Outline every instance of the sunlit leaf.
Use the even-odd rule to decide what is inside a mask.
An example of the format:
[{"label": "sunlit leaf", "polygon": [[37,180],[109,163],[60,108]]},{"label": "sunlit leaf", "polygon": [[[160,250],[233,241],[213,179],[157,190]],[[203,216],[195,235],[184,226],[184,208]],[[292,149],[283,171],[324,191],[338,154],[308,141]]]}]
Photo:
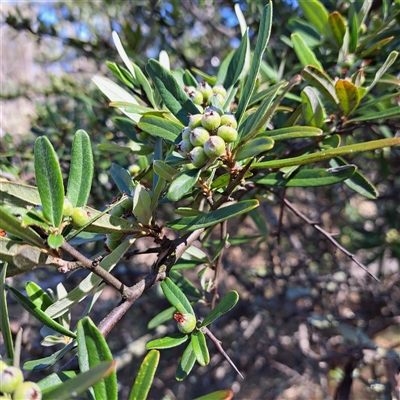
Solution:
[{"label": "sunlit leaf", "polygon": [[185,295],[177,285],[168,277],[163,281],[161,283],[161,287],[165,296],[172,306],[174,306],[180,313],[185,314],[190,314],[194,315],[193,309],[189,301]]},{"label": "sunlit leaf", "polygon": [[177,381],[181,381],[183,380],[188,376],[192,369],[195,363],[196,359],[195,353],[194,353],[191,342],[189,342],[189,343],[183,354],[175,375]]},{"label": "sunlit leaf", "polygon": [[249,141],[239,148],[235,156],[235,160],[238,161],[253,157],[265,152],[273,148],[274,146],[274,140],[269,137],[257,137]]},{"label": "sunlit leaf", "polygon": [[200,330],[195,330],[191,336],[191,344],[197,361],[201,366],[205,366],[206,365],[210,362],[210,358],[207,346],[205,337],[202,331]]},{"label": "sunlit leaf", "polygon": [[318,93],[314,88],[308,86],[303,89],[301,94],[302,100],[302,105],[303,117],[307,125],[313,126],[318,128],[322,128],[324,124],[326,117],[323,105]]},{"label": "sunlit leaf", "polygon": [[181,133],[183,126],[175,122],[160,117],[154,116],[144,116],[139,122],[138,127],[145,132],[155,137],[160,137],[169,141],[174,142],[177,136]]},{"label": "sunlit leaf", "polygon": [[233,399],[235,393],[231,390],[220,390],[205,395],[200,397],[198,397],[193,400],[229,400]]},{"label": "sunlit leaf", "polygon": [[322,71],[323,71],[323,67],[317,58],[315,54],[298,33],[291,34],[291,38],[293,45],[294,49],[299,60],[303,67],[306,67],[307,65],[311,65]]},{"label": "sunlit leaf", "polygon": [[2,335],[3,345],[5,349],[6,357],[13,359],[14,357],[14,345],[12,337],[7,303],[6,296],[6,288],[5,281],[7,274],[7,263],[5,262],[3,267],[0,272],[0,330]]},{"label": "sunlit leaf", "polygon": [[181,344],[187,341],[189,337],[188,335],[182,333],[179,333],[168,336],[158,339],[153,340],[147,343],[146,348],[147,349],[166,349],[179,346]]},{"label": "sunlit leaf", "polygon": [[322,3],[318,0],[299,0],[299,5],[304,15],[309,22],[317,29],[320,34],[324,34],[329,23],[328,19],[329,15],[326,9]]},{"label": "sunlit leaf", "polygon": [[358,88],[354,84],[347,80],[339,79],[335,85],[336,92],[339,99],[340,105],[343,111],[344,116],[347,116],[353,112],[357,107],[360,101],[360,96]]},{"label": "sunlit leaf", "polygon": [[169,308],[165,310],[158,314],[150,320],[147,326],[148,329],[153,329],[167,321],[172,320],[174,315],[176,312],[176,308],[174,307],[169,307]]},{"label": "sunlit leaf", "polygon": [[172,201],[176,201],[182,198],[186,194],[190,191],[197,182],[201,172],[201,169],[194,168],[196,169],[188,169],[190,170],[185,169],[175,176],[168,190],[167,197]]},{"label": "sunlit leaf", "polygon": [[230,310],[235,306],[239,299],[239,295],[236,291],[232,290],[220,301],[217,305],[206,317],[202,322],[200,326],[204,327],[210,324],[215,320],[222,315],[226,313]]},{"label": "sunlit leaf", "polygon": [[345,21],[343,17],[338,11],[335,11],[329,15],[329,24],[335,38],[340,48],[343,44],[343,40],[346,32],[346,25]]}]

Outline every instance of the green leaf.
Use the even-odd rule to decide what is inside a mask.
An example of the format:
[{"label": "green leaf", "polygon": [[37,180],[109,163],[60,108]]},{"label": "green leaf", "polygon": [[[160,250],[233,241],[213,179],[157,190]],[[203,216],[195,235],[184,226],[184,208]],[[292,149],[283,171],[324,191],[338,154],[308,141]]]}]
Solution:
[{"label": "green leaf", "polygon": [[192,86],[196,88],[197,88],[198,84],[197,80],[196,79],[191,73],[189,70],[185,69],[183,77],[183,81],[186,86]]},{"label": "green leaf", "polygon": [[345,117],[352,113],[357,107],[360,101],[360,96],[359,91],[356,85],[347,80],[340,79],[336,81],[335,87],[338,98]]},{"label": "green leaf", "polygon": [[248,29],[243,36],[241,42],[239,46],[236,50],[230,61],[224,81],[223,85],[227,90],[232,87],[235,86],[239,78],[242,73],[245,66],[247,49],[249,45]]},{"label": "green leaf", "polygon": [[337,42],[339,47],[342,47],[344,39],[344,37],[346,33],[346,25],[345,21],[343,17],[338,11],[335,11],[329,15],[329,24],[335,38]]},{"label": "green leaf", "polygon": [[42,392],[47,391],[54,388],[59,385],[77,376],[77,373],[74,371],[61,371],[63,372],[53,373],[47,376],[43,379],[38,382],[37,383],[40,388]]},{"label": "green leaf", "polygon": [[374,87],[385,73],[393,64],[395,62],[397,58],[399,53],[396,51],[392,51],[387,58],[378,71],[377,71],[374,79],[370,86],[368,86],[367,91],[367,93]]},{"label": "green leaf", "polygon": [[291,158],[261,162],[252,164],[252,168],[280,168],[297,165],[303,165],[320,161],[348,154],[373,150],[381,148],[400,145],[400,138],[390,138],[388,139],[382,139],[344,146],[314,153]]},{"label": "green leaf", "polygon": [[347,121],[347,123],[356,122],[385,119],[396,119],[400,118],[400,107],[396,106],[386,110],[371,113],[363,116],[357,117]]},{"label": "green leaf", "polygon": [[229,400],[233,399],[235,393],[231,390],[219,390],[194,399],[195,400]]},{"label": "green leaf", "polygon": [[148,99],[153,107],[156,108],[156,103],[154,97],[153,90],[148,80],[142,71],[135,63],[131,62],[131,64],[135,72],[136,77],[137,81],[143,89]]},{"label": "green leaf", "polygon": [[152,146],[139,143],[132,142],[124,146],[113,143],[101,143],[97,145],[98,149],[99,149],[108,153],[128,153],[141,155],[145,155],[153,153],[154,149]]},{"label": "green leaf", "polygon": [[167,119],[154,116],[143,116],[139,122],[138,127],[145,132],[155,137],[160,137],[165,139],[171,142],[174,142],[177,136],[181,133],[182,129],[182,125]]},{"label": "green leaf", "polygon": [[306,67],[307,65],[311,65],[323,72],[323,67],[317,58],[315,54],[298,33],[291,34],[291,38],[293,45],[294,49],[299,60],[303,67]]},{"label": "green leaf", "polygon": [[[57,318],[70,310],[75,305],[81,301],[95,289],[101,283],[102,279],[97,275],[91,272],[86,278],[79,283],[80,284],[68,293],[67,297],[60,299],[48,308],[46,310],[46,315],[52,318]],[[121,243],[121,244],[111,253],[100,262],[100,266],[109,272],[113,269],[118,262],[132,245],[136,239],[135,238],[131,238]]]},{"label": "green leaf", "polygon": [[249,141],[239,148],[235,156],[235,160],[238,161],[253,157],[265,152],[273,148],[274,146],[274,140],[269,137],[257,137]]},{"label": "green leaf", "polygon": [[152,59],[147,62],[146,69],[151,77],[156,88],[166,106],[171,112],[176,117],[186,126],[189,121],[188,114],[198,114],[199,112],[197,108],[185,93],[171,73],[161,65],[158,61]]},{"label": "green leaf", "polygon": [[147,350],[152,349],[166,349],[179,346],[180,345],[188,340],[189,336],[185,334],[181,333],[177,333],[170,336],[168,336],[158,339],[153,340],[147,343],[146,348]]},{"label": "green leaf", "polygon": [[314,27],[322,36],[326,32],[326,28],[329,23],[329,16],[327,11],[323,4],[318,0],[299,0],[299,5],[305,17]]},{"label": "green leaf", "polygon": [[[79,366],[81,372],[86,372],[106,361],[112,361],[112,355],[104,337],[89,317],[86,317],[77,323],[77,333],[78,355]],[[118,393],[117,386],[116,372],[114,370],[105,378],[93,385],[93,389],[96,399],[112,400],[117,398]]]},{"label": "green leaf", "polygon": [[153,162],[153,168],[156,173],[161,177],[169,181],[173,181],[176,174],[177,176],[178,172],[179,171],[164,162],[160,160],[156,160],[154,161]]},{"label": "green leaf", "polygon": [[135,85],[134,79],[127,69],[126,69],[114,62],[106,61],[106,64],[109,71],[119,80],[125,85],[133,89],[134,89]]},{"label": "green leaf", "polygon": [[129,397],[129,400],[146,400],[151,386],[154,378],[155,372],[157,368],[159,361],[160,355],[159,351],[155,350],[151,350],[146,356],[142,363],[136,378]]},{"label": "green leaf", "polygon": [[169,307],[169,308],[156,315],[155,317],[150,320],[147,326],[148,329],[153,329],[167,321],[171,320],[176,312],[176,311],[175,307]]},{"label": "green leaf", "polygon": [[51,248],[55,249],[59,248],[62,244],[64,240],[63,236],[60,234],[50,234],[47,239],[47,242],[50,247]]},{"label": "green leaf", "polygon": [[350,53],[354,53],[356,51],[358,43],[358,33],[359,27],[357,19],[357,15],[353,3],[348,4],[350,5],[348,16],[348,23],[350,36],[349,45],[349,49],[348,49]]},{"label": "green leaf", "polygon": [[189,301],[185,295],[173,281],[168,277],[163,281],[161,283],[161,287],[165,296],[172,306],[174,306],[177,310],[183,314],[190,314],[194,315],[193,309]]},{"label": "green leaf", "polygon": [[326,74],[315,67],[311,65],[307,65],[301,73],[302,77],[308,82],[308,84],[317,88],[326,100],[330,101],[333,104],[339,104],[339,100],[337,96],[334,83],[330,77]]},{"label": "green leaf", "polygon": [[191,344],[197,361],[201,366],[205,366],[206,365],[210,362],[210,358],[207,346],[205,337],[202,331],[200,330],[195,330],[191,336]]},{"label": "green leaf", "polygon": [[177,381],[181,381],[183,380],[188,376],[192,369],[195,363],[196,359],[195,353],[194,353],[191,342],[190,341],[182,356],[182,358],[178,367],[176,371],[176,375],[175,376]]},{"label": "green leaf", "polygon": [[26,228],[22,227],[21,222],[18,218],[8,212],[2,207],[0,205],[0,228],[6,232],[17,236],[27,241],[28,242],[41,247],[43,246],[43,240],[35,231],[30,228]]},{"label": "green leaf", "polygon": [[64,188],[60,166],[55,152],[50,142],[47,137],[41,136],[35,140],[34,153],[35,177],[43,209],[43,213],[46,218],[53,226],[58,227],[62,221],[62,217],[64,200]]},{"label": "green leaf", "polygon": [[126,169],[115,163],[112,163],[112,165],[110,169],[110,173],[120,192],[122,193],[127,192],[125,193],[130,193],[133,186],[132,178],[130,174]]},{"label": "green leaf", "polygon": [[5,181],[0,181],[0,194],[3,204],[15,206],[25,207],[26,205],[30,205],[35,206],[41,204],[39,193],[36,187],[31,186],[18,183],[11,182]]},{"label": "green leaf", "polygon": [[259,184],[274,186],[297,187],[311,187],[331,185],[341,182],[351,177],[356,172],[357,168],[350,164],[349,167],[342,170],[328,169],[324,168],[316,169],[309,169],[297,171],[292,174],[287,178],[285,177],[285,173],[281,172],[271,173],[259,178],[253,180]]},{"label": "green leaf", "polygon": [[80,207],[85,206],[89,196],[93,179],[94,165],[93,156],[90,139],[87,133],[83,130],[78,130],[75,134],[72,147],[72,152],[69,177],[68,180],[67,193],[66,195],[74,207]]},{"label": "green leaf", "polygon": [[125,135],[130,139],[134,141],[138,141],[136,134],[137,134],[136,129],[137,123],[128,118],[124,117],[116,117],[112,119],[116,127]]},{"label": "green leaf", "polygon": [[204,327],[210,324],[219,317],[226,313],[230,310],[235,306],[239,299],[239,295],[236,291],[232,290],[224,297],[221,301],[205,318],[202,322],[200,326]]},{"label": "green leaf", "polygon": [[394,36],[389,36],[391,37],[385,38],[383,39],[374,44],[360,54],[359,57],[363,59],[368,57],[369,56],[378,49],[380,49],[384,46],[390,42],[394,39]]},{"label": "green leaf", "polygon": [[188,217],[176,220],[166,224],[169,228],[177,230],[193,231],[197,229],[204,228],[211,226],[223,221],[248,212],[255,208],[259,206],[258,200],[244,200],[246,201],[241,201],[234,204],[223,207],[219,209],[200,216],[194,217]]},{"label": "green leaf", "polygon": [[183,275],[176,271],[171,270],[169,275],[170,277],[173,281],[183,292],[186,296],[192,297],[196,299],[200,299],[202,297],[200,293],[197,288],[193,285],[191,281],[183,276]]},{"label": "green leaf", "polygon": [[53,320],[44,312],[38,307],[29,299],[24,296],[17,290],[7,285],[7,287],[12,293],[16,299],[24,309],[28,311],[32,316],[49,328],[63,335],[67,336],[71,338],[76,338],[76,334],[72,332]]},{"label": "green leaf", "polygon": [[254,90],[261,64],[262,58],[269,40],[272,23],[272,15],[273,5],[271,1],[264,7],[260,22],[256,45],[252,59],[250,70],[243,90],[241,94],[235,116],[238,122],[240,122],[241,118],[247,107]]},{"label": "green leaf", "polygon": [[275,141],[288,140],[300,138],[319,137],[323,135],[322,129],[316,127],[304,126],[290,126],[292,127],[287,127],[269,131],[267,131],[259,135],[270,137]]},{"label": "green leaf", "polygon": [[167,195],[168,199],[172,201],[176,201],[180,199],[191,190],[194,185],[196,184],[201,173],[201,169],[194,168],[196,169],[183,170],[177,175],[175,177],[171,183],[169,187]]},{"label": "green leaf", "polygon": [[132,211],[134,215],[138,221],[145,225],[149,225],[151,221],[152,217],[151,202],[151,198],[149,194],[145,188],[139,183],[137,183],[133,190],[133,206]]},{"label": "green leaf", "polygon": [[131,74],[133,79],[136,80],[136,75],[128,56],[125,51],[122,44],[120,39],[116,31],[112,31],[112,38],[119,54],[124,63]]},{"label": "green leaf", "polygon": [[302,100],[302,107],[303,117],[307,125],[310,125],[315,127],[322,128],[326,117],[323,105],[318,93],[314,88],[308,86],[303,89],[301,94]]},{"label": "green leaf", "polygon": [[5,349],[6,357],[14,360],[14,346],[11,331],[8,310],[6,296],[6,288],[5,281],[7,273],[7,263],[5,263],[0,272],[0,330],[2,335],[3,345]]},{"label": "green leaf", "polygon": [[[350,178],[344,181],[344,182],[349,188],[353,190],[357,193],[365,197],[365,198],[373,200],[377,198],[378,194],[378,190],[363,174],[357,171]],[[339,157],[330,160],[331,167],[337,167],[349,165],[346,161]]]},{"label": "green leaf", "polygon": [[107,361],[98,365],[90,370],[80,374],[73,378],[68,380],[57,386],[43,392],[42,395],[42,400],[69,400],[85,392],[88,388],[92,386],[115,370],[115,362]]},{"label": "green leaf", "polygon": [[28,271],[40,266],[47,264],[52,264],[55,260],[50,256],[42,249],[28,245],[20,245],[16,250],[12,260],[13,264],[18,268],[19,272],[14,274],[14,275]]},{"label": "green leaf", "polygon": [[[137,100],[130,93],[119,86],[109,79],[104,77],[96,76],[91,79],[96,85],[110,101],[123,101],[138,104]],[[125,107],[120,107],[120,109],[124,114],[137,123],[140,119],[142,115],[129,112],[125,110]]]}]

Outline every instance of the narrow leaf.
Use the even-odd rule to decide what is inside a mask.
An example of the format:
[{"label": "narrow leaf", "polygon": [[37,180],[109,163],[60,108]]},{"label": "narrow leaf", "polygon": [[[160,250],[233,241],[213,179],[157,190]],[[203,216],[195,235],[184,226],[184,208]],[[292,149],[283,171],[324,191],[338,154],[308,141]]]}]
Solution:
[{"label": "narrow leaf", "polygon": [[153,90],[147,78],[142,71],[135,63],[131,62],[133,69],[134,69],[137,81],[143,89],[148,99],[153,107],[157,109],[156,104],[154,97]]},{"label": "narrow leaf", "polygon": [[239,295],[236,291],[232,290],[223,298],[220,302],[206,317],[203,321],[200,326],[204,327],[210,324],[215,320],[222,315],[226,313],[230,310],[235,306],[239,299]]},{"label": "narrow leaf", "polygon": [[322,128],[326,118],[324,109],[323,104],[320,98],[318,92],[313,88],[308,86],[303,89],[301,94],[302,100],[302,107],[303,117],[307,125],[313,126],[318,128]]},{"label": "narrow leaf", "polygon": [[354,111],[357,107],[360,101],[360,96],[358,88],[354,84],[347,80],[340,79],[336,82],[335,87],[336,91],[343,113],[346,117]]},{"label": "narrow leaf", "polygon": [[35,140],[34,156],[35,174],[36,182],[40,196],[44,215],[49,222],[55,227],[59,227],[62,220],[64,197],[64,188],[60,166],[55,152],[50,142],[47,137],[41,136]]},{"label": "narrow leaf", "polygon": [[350,35],[349,40],[349,47],[348,49],[350,53],[354,53],[356,51],[358,44],[358,39],[359,39],[358,35],[359,25],[358,23],[356,11],[353,3],[350,3],[349,14],[348,19],[348,23]]},{"label": "narrow leaf", "polygon": [[345,21],[343,17],[338,11],[335,11],[329,15],[329,24],[335,38],[337,42],[339,47],[342,47],[344,39],[344,37],[346,33],[346,25]]},{"label": "narrow leaf", "polygon": [[392,51],[387,58],[379,70],[377,71],[374,79],[370,86],[368,86],[367,91],[367,93],[375,86],[380,79],[390,67],[396,60],[398,56],[398,52],[396,51]]},{"label": "narrow leaf", "polygon": [[196,359],[191,343],[190,341],[182,356],[182,358],[176,372],[175,376],[177,381],[181,381],[183,380],[188,376],[192,369],[195,363]]},{"label": "narrow leaf", "polygon": [[135,72],[129,59],[124,49],[120,39],[116,31],[112,31],[112,36],[114,43],[121,58],[131,74],[134,80],[136,80]]},{"label": "narrow leaf", "polygon": [[185,295],[196,299],[200,299],[201,295],[197,288],[193,285],[191,281],[183,276],[183,275],[176,271],[171,270],[169,275],[170,277],[177,286],[182,290]]},{"label": "narrow leaf", "polygon": [[273,7],[272,2],[270,2],[264,7],[259,26],[256,45],[252,59],[251,67],[243,90],[241,94],[237,110],[235,115],[238,122],[240,122],[241,118],[247,107],[254,90],[261,64],[262,58],[269,40],[272,23],[272,11]]},{"label": "narrow leaf", "polygon": [[6,357],[14,360],[14,346],[11,331],[8,310],[7,302],[6,297],[6,288],[5,281],[7,273],[7,263],[5,263],[0,272],[0,330],[2,335],[3,345],[5,349]]},{"label": "narrow leaf", "polygon": [[169,308],[165,310],[158,314],[150,320],[147,326],[148,329],[153,329],[167,321],[172,320],[173,317],[176,312],[176,311],[175,307],[169,307]]},{"label": "narrow leaf", "polygon": [[188,335],[182,333],[178,333],[173,335],[164,337],[162,338],[153,340],[147,343],[146,348],[147,350],[154,349],[166,349],[179,346],[181,344],[187,341],[189,337]]},{"label": "narrow leaf", "polygon": [[35,206],[41,204],[40,196],[38,191],[36,187],[31,186],[13,182],[4,181],[0,181],[0,192],[1,198],[3,203],[9,205],[24,207],[27,205],[31,205]]},{"label": "narrow leaf", "polygon": [[195,400],[229,400],[233,399],[235,393],[231,390],[219,390],[194,399]]},{"label": "narrow leaf", "polygon": [[151,78],[166,106],[185,126],[189,123],[188,114],[196,114],[199,112],[197,108],[185,93],[171,73],[155,60],[151,59],[146,65],[146,69]]},{"label": "narrow leaf", "polygon": [[133,190],[133,206],[132,211],[134,215],[138,221],[145,225],[149,225],[151,221],[152,217],[151,202],[151,198],[149,194],[145,188],[139,183],[137,183]]},{"label": "narrow leaf", "polygon": [[42,394],[42,400],[69,400],[83,393],[91,386],[92,386],[115,370],[115,362],[108,361],[100,364],[90,370],[80,374],[73,378],[68,380],[57,386],[49,390],[45,390]]},{"label": "narrow leaf", "polygon": [[115,163],[112,163],[112,165],[110,169],[110,173],[120,192],[123,193],[130,193],[133,187],[133,185],[132,178],[130,174],[126,169]]},{"label": "narrow leaf", "polygon": [[[101,364],[105,361],[112,361],[112,355],[104,337],[89,317],[86,317],[79,321],[77,327],[78,358],[80,370],[82,372],[90,371],[93,368]],[[118,392],[117,389],[116,371],[114,370],[105,378],[93,385],[93,390],[96,398],[107,400],[116,400]]]},{"label": "narrow leaf", "polygon": [[191,336],[191,344],[197,361],[201,366],[205,366],[206,365],[210,362],[210,358],[207,346],[205,337],[202,331],[200,330],[196,330]]},{"label": "narrow leaf", "polygon": [[204,228],[211,226],[223,221],[248,212],[255,208],[259,206],[258,200],[245,200],[234,204],[223,207],[219,209],[200,216],[194,217],[188,217],[176,220],[166,224],[170,229],[180,230],[193,231],[197,229]]},{"label": "narrow leaf", "polygon": [[322,129],[316,127],[302,126],[292,126],[290,127],[282,128],[270,131],[267,131],[259,135],[271,137],[275,141],[285,140],[289,140],[298,138],[319,137],[323,135]]},{"label": "narrow leaf", "polygon": [[160,355],[159,351],[155,350],[151,350],[146,356],[142,363],[131,391],[129,398],[129,400],[146,400],[149,391],[153,381],[154,377],[159,361]]},{"label": "narrow leaf", "polygon": [[172,121],[162,118],[155,116],[143,116],[139,122],[138,127],[145,132],[155,137],[160,137],[169,141],[174,142],[177,136],[181,133],[182,129],[182,125]]},{"label": "narrow leaf", "polygon": [[273,148],[274,146],[274,140],[269,137],[257,137],[249,141],[239,148],[236,154],[235,159],[237,161],[243,160],[252,157],[256,156]]},{"label": "narrow leaf", "polygon": [[176,201],[182,198],[186,194],[190,191],[197,182],[201,172],[201,169],[194,168],[196,169],[183,170],[177,175],[175,177],[171,183],[170,187],[169,187],[167,195],[168,199],[172,201]]},{"label": "narrow leaf", "polygon": [[17,290],[7,285],[7,287],[12,293],[21,306],[26,310],[35,318],[49,328],[61,334],[72,338],[76,338],[76,334],[72,332],[53,320],[47,315],[29,299],[24,296]]},{"label": "narrow leaf", "polygon": [[331,185],[341,182],[351,177],[355,173],[357,168],[354,166],[350,165],[345,169],[336,171],[334,170],[322,168],[318,169],[311,169],[296,171],[287,178],[285,177],[285,173],[281,172],[271,173],[263,177],[254,179],[258,184],[262,184],[274,186],[297,187],[313,187]]},{"label": "narrow leaf", "polygon": [[375,112],[348,120],[347,123],[356,122],[385,119],[399,119],[400,117],[400,106],[397,106],[386,110]]},{"label": "narrow leaf", "polygon": [[153,168],[156,173],[161,177],[169,181],[173,181],[174,177],[178,174],[178,170],[177,170],[164,162],[160,160],[156,160],[154,161],[153,162]]},{"label": "narrow leaf", "polygon": [[189,301],[185,295],[173,281],[168,277],[161,283],[161,287],[165,296],[172,306],[174,306],[177,310],[183,314],[188,313],[194,315],[193,309]]},{"label": "narrow leaf", "polygon": [[291,158],[261,162],[252,164],[252,168],[280,168],[297,165],[303,165],[320,161],[348,154],[352,154],[358,152],[368,151],[386,147],[395,146],[400,145],[400,138],[390,138],[388,139],[383,139],[371,141],[349,145],[305,155]]},{"label": "narrow leaf", "polygon": [[318,0],[299,0],[299,5],[303,13],[306,18],[314,27],[321,35],[325,33],[326,27],[329,23],[328,19],[329,17],[328,13],[326,9],[322,3]]},{"label": "narrow leaf", "polygon": [[69,370],[71,371],[64,371],[56,373],[53,373],[47,376],[43,379],[38,382],[37,383],[40,388],[42,392],[51,390],[52,389],[66,381],[71,379],[77,376],[77,372],[73,371]]},{"label": "narrow leaf", "polygon": [[307,65],[311,65],[323,72],[323,67],[315,55],[315,54],[298,33],[291,34],[291,38],[293,45],[294,49],[299,60],[303,67],[306,67]]}]

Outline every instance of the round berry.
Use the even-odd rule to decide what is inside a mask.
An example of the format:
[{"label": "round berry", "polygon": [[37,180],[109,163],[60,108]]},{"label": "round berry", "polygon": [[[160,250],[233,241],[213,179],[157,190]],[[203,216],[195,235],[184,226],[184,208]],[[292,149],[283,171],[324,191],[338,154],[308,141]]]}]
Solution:
[{"label": "round berry", "polygon": [[68,198],[64,198],[63,211],[63,215],[64,217],[68,217],[72,215],[71,214],[73,209],[73,207],[71,203]]},{"label": "round berry", "polygon": [[221,137],[217,136],[211,136],[205,143],[203,147],[206,155],[211,158],[218,157],[225,153],[225,142]]},{"label": "round berry", "polygon": [[203,81],[204,82],[200,82],[200,83],[198,86],[197,90],[201,92],[203,96],[204,99],[207,99],[211,94],[212,96],[213,91],[211,87],[207,82]]},{"label": "round berry", "polygon": [[191,130],[189,127],[185,127],[182,131],[182,139],[185,140],[190,138],[190,134]]},{"label": "round berry", "polygon": [[179,153],[185,156],[192,150],[194,146],[192,144],[189,139],[184,139],[177,145]]},{"label": "round berry", "polygon": [[23,382],[23,376],[22,371],[18,368],[10,366],[6,366],[0,373],[0,392],[5,393],[13,393],[18,386]]},{"label": "round berry", "polygon": [[196,168],[200,168],[204,166],[207,162],[208,158],[204,151],[203,147],[197,146],[199,147],[195,147],[189,152],[188,157],[189,159]]},{"label": "round berry", "polygon": [[189,94],[190,93],[196,90],[197,89],[193,86],[185,86],[184,89],[185,92]]},{"label": "round berry", "polygon": [[27,381],[22,383],[21,383],[17,388],[13,394],[13,400],[41,400],[42,398],[41,390],[39,386],[35,383],[33,382]]},{"label": "round berry", "polygon": [[86,211],[83,208],[79,207],[75,207],[77,208],[73,208],[71,215],[72,222],[76,227],[80,227],[86,224],[89,220],[89,218]]},{"label": "round berry", "polygon": [[219,114],[215,111],[210,111],[203,115],[202,118],[201,123],[204,128],[210,131],[212,131],[216,129],[220,126],[221,118]]},{"label": "round berry", "polygon": [[190,141],[193,146],[201,146],[207,141],[209,137],[209,133],[206,129],[201,127],[198,127],[191,131],[190,137]]},{"label": "round berry", "polygon": [[237,129],[237,122],[235,116],[232,114],[225,114],[221,116],[221,125],[226,125],[230,126],[235,129]]},{"label": "round berry", "polygon": [[183,313],[178,312],[174,314],[174,318],[177,322],[178,328],[182,333],[188,334],[192,332],[195,329],[196,325],[196,320],[195,316],[189,313],[181,314]]},{"label": "round berry", "polygon": [[217,99],[221,105],[223,105],[225,101],[225,97],[218,93],[215,93],[208,97],[207,101],[209,104],[212,103],[213,99]]},{"label": "round berry", "polygon": [[223,125],[218,128],[217,135],[222,138],[225,142],[229,143],[234,142],[237,138],[238,134],[237,130],[232,127],[228,125]]},{"label": "round berry", "polygon": [[193,91],[188,93],[189,98],[191,99],[193,103],[197,105],[201,105],[203,102],[203,96],[201,92],[197,90],[195,90]]},{"label": "round berry", "polygon": [[195,114],[189,116],[189,128],[192,130],[197,127],[201,126],[201,124],[202,114]]},{"label": "round berry", "polygon": [[226,90],[225,89],[222,85],[217,85],[213,87],[212,90],[214,94],[219,94],[223,97],[225,98],[227,94]]}]

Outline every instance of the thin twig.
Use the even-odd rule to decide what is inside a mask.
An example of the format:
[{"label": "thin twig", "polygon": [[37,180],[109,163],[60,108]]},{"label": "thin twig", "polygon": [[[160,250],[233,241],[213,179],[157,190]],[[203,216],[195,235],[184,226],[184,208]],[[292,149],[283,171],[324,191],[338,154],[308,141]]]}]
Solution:
[{"label": "thin twig", "polygon": [[205,333],[215,345],[218,350],[241,377],[244,379],[243,375],[240,372],[233,362],[227,354],[222,347],[221,342],[221,341],[217,339],[207,327],[203,327],[205,328],[201,328],[204,334]]},{"label": "thin twig", "polygon": [[379,278],[374,274],[368,270],[366,266],[357,259],[354,254],[351,253],[335,240],[332,234],[323,229],[319,224],[311,220],[294,206],[291,202],[284,198],[283,200],[285,204],[291,211],[308,224],[324,235],[328,240],[332,243],[348,257],[367,273],[367,274],[378,282],[381,282]]}]

